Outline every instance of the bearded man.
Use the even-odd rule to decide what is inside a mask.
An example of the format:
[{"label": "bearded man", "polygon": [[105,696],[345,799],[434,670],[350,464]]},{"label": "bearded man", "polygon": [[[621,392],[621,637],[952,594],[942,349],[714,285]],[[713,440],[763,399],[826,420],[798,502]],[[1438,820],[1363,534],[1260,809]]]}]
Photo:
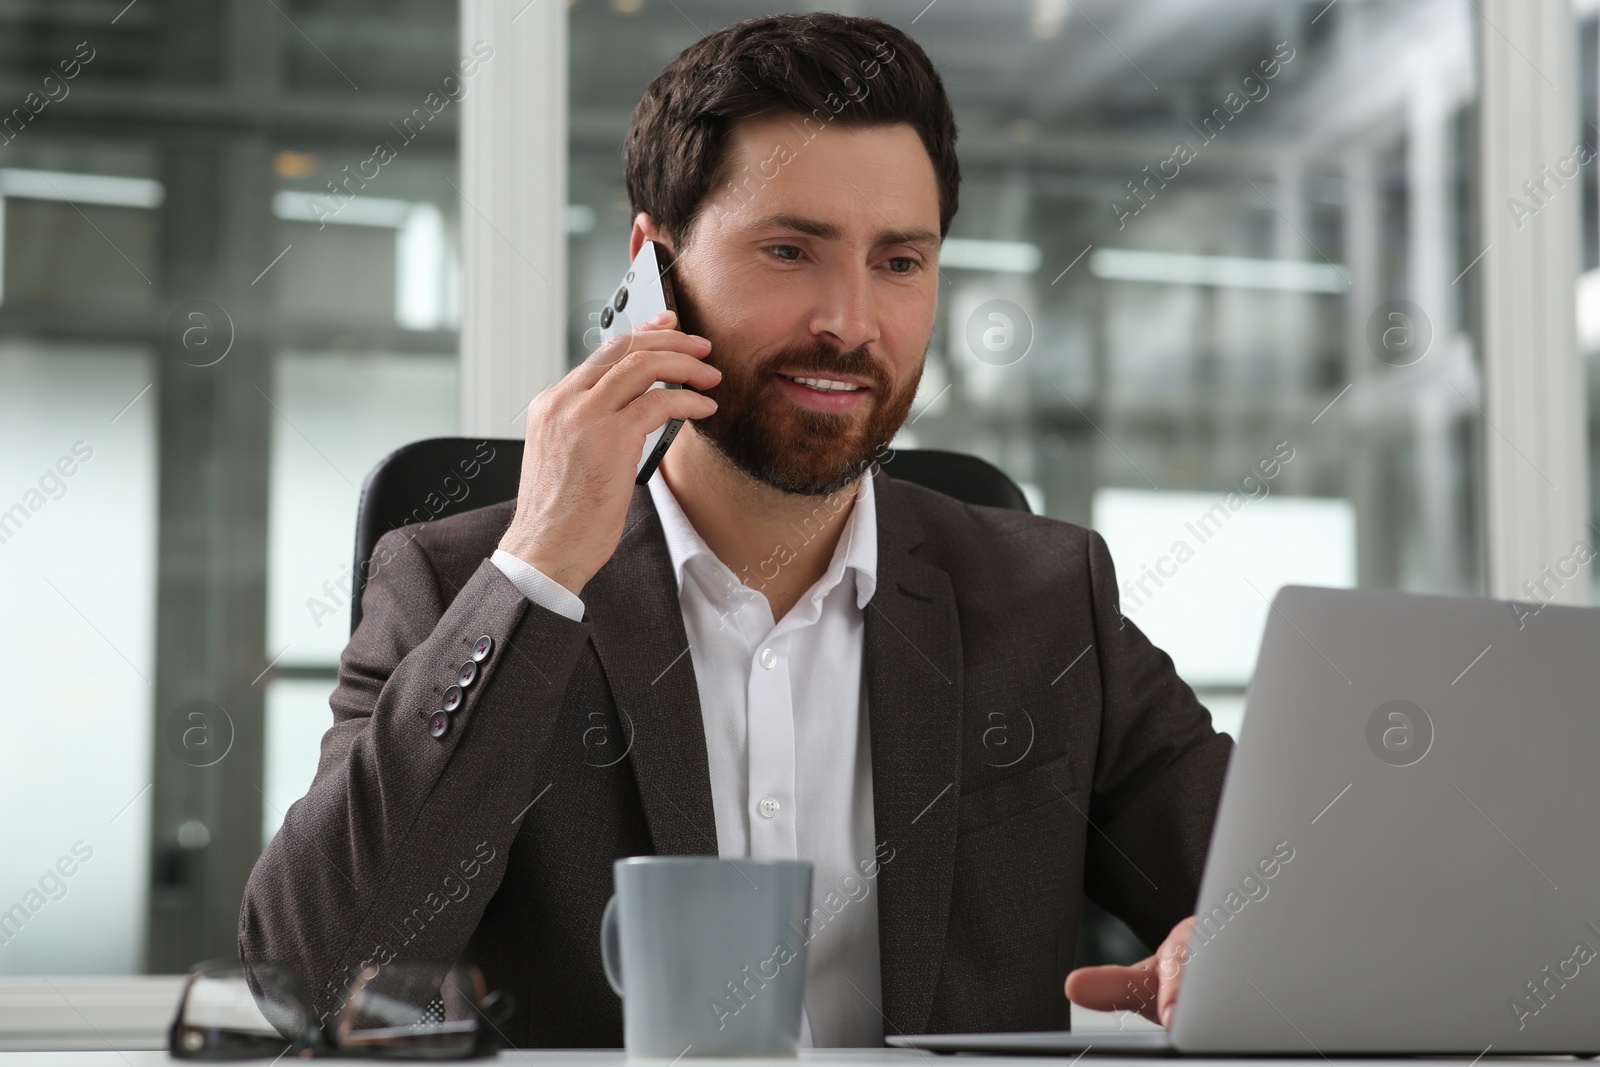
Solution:
[{"label": "bearded man", "polygon": [[[315,781],[263,854],[248,884],[240,921],[241,954],[293,965],[326,1015],[366,962],[471,959],[521,1007],[503,1033],[516,1046],[620,1046],[621,1006],[603,976],[598,940],[615,859],[651,853],[810,860],[816,900],[845,899],[808,942],[803,1044],[873,1047],[888,1033],[1068,1029],[1070,1003],[1133,1007],[1165,1022],[1181,963],[1230,746],[1163,653],[1120,614],[1111,556],[1093,531],[1038,515],[971,505],[891,477],[876,463],[912,408],[937,315],[939,248],[957,209],[960,176],[951,106],[934,65],[908,35],[877,19],[814,13],[743,21],[694,43],[653,80],[636,109],[623,153],[634,217],[629,257],[653,240],[669,265],[679,309],[613,339],[531,402],[518,499],[386,535],[341,670]],[[1136,966],[1072,969],[1085,893],[1160,952]],[[689,420],[646,486],[633,483],[645,436],[672,417]],[[986,731],[1026,719],[1029,744],[1018,758],[995,759]],[[593,759],[596,730],[617,758]]]}]

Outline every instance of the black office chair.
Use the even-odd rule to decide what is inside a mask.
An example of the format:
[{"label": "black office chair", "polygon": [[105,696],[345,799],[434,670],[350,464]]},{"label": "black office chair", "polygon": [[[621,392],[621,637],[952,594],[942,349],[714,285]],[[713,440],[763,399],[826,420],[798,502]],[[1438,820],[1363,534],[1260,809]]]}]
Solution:
[{"label": "black office chair", "polygon": [[[392,529],[514,499],[518,488],[524,440],[518,439],[431,438],[406,445],[380,460],[366,477],[359,498],[354,554],[354,594],[351,605],[351,632],[359,625],[368,564],[380,536]],[[930,488],[968,503],[1029,511],[1029,504],[1019,487],[998,468],[974,456],[944,450],[894,450],[882,464],[889,475]]]}]

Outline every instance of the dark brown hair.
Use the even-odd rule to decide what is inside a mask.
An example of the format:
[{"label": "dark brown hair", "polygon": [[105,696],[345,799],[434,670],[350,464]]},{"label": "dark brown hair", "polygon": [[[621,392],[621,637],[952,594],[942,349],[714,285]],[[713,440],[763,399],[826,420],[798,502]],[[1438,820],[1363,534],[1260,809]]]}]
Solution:
[{"label": "dark brown hair", "polygon": [[650,83],[634,111],[623,149],[625,181],[634,213],[647,212],[674,240],[685,241],[706,195],[727,180],[726,142],[737,121],[769,112],[793,111],[806,118],[806,139],[820,126],[869,127],[906,123],[915,129],[929,154],[940,190],[940,235],[946,234],[958,205],[960,170],[955,152],[956,126],[943,82],[922,48],[902,31],[878,19],[820,12],[776,15],[738,22],[690,45]]}]

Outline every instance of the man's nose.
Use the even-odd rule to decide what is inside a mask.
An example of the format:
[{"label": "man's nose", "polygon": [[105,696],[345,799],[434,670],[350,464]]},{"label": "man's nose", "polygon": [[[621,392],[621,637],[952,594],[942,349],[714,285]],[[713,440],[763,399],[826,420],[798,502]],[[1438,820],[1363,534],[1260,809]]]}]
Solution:
[{"label": "man's nose", "polygon": [[864,265],[832,275],[813,314],[812,333],[828,336],[842,351],[854,351],[880,339],[875,296],[872,289],[869,269]]}]

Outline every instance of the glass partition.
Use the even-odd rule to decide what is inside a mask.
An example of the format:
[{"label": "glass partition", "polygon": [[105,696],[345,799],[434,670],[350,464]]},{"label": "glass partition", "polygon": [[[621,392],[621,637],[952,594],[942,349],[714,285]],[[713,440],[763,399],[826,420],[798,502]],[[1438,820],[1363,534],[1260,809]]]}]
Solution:
[{"label": "glass partition", "polygon": [[[1597,102],[1597,87],[1600,83],[1600,3],[1595,0],[1574,0],[1573,9],[1578,28],[1576,43],[1579,130],[1569,158],[1558,162],[1559,185],[1549,184],[1545,195],[1553,195],[1575,177],[1573,193],[1581,197],[1580,271],[1575,294],[1578,342],[1585,369],[1587,406],[1591,514],[1584,548],[1566,561],[1569,567],[1580,566],[1588,571],[1589,603],[1600,603],[1600,575],[1589,563],[1600,554],[1600,479],[1600,378],[1600,124],[1600,106]],[[1538,198],[1522,201],[1531,216],[1540,205]]]},{"label": "glass partition", "polygon": [[[0,10],[0,141],[0,594],[31,609],[0,625],[0,656],[15,678],[39,679],[50,695],[0,754],[0,795],[22,818],[0,830],[0,973],[170,971],[234,951],[239,891],[265,839],[310,777],[348,618],[347,572],[356,488],[375,457],[406,440],[455,431],[460,287],[457,181],[457,4],[157,4],[84,0]],[[942,69],[962,128],[963,206],[942,257],[941,308],[921,392],[898,446],[958,449],[991,459],[1024,486],[1037,511],[1102,530],[1120,569],[1124,611],[1172,653],[1224,729],[1236,729],[1268,598],[1286,581],[1470,593],[1482,590],[1481,385],[1473,322],[1480,244],[1473,234],[1476,21],[1471,0],[995,0],[849,0],[841,9],[889,18],[919,38]],[[570,359],[582,358],[588,305],[607,296],[625,266],[629,213],[617,154],[631,109],[650,76],[707,30],[776,8],[747,0],[571,0]],[[1579,0],[1586,137],[1594,137],[1595,5]],[[1585,269],[1597,268],[1593,164],[1584,164]],[[1109,924],[1091,929],[1090,956],[1130,952]],[[1579,294],[1580,322],[1600,304]]]},{"label": "glass partition", "polygon": [[[1026,488],[1038,511],[1101,529],[1119,566],[1125,612],[1171,652],[1226,729],[1235,729],[1270,596],[1286,582],[1470,593],[1482,590],[1480,374],[1473,344],[1472,122],[1475,100],[1473,7],[1465,0],[1157,4],[1120,1],[934,4],[875,3],[869,12],[908,28],[939,66],[957,110],[963,203],[941,257],[941,311],[917,404],[896,445],[969,451],[995,462]],[[629,212],[617,155],[630,110],[651,75],[708,28],[779,9],[763,3],[621,4],[582,0],[572,6],[572,302],[602,297],[625,265]],[[585,342],[574,328],[572,359]]]},{"label": "glass partition", "polygon": [[0,8],[0,188],[0,598],[12,609],[0,623],[0,663],[39,696],[0,755],[0,797],[11,817],[0,834],[0,975],[182,972],[198,960],[235,954],[239,895],[264,842],[313,774],[349,616],[348,578],[358,485],[376,458],[408,440],[456,432],[460,287],[456,133],[461,97],[456,3],[351,4],[311,0],[226,5],[83,0]]}]

